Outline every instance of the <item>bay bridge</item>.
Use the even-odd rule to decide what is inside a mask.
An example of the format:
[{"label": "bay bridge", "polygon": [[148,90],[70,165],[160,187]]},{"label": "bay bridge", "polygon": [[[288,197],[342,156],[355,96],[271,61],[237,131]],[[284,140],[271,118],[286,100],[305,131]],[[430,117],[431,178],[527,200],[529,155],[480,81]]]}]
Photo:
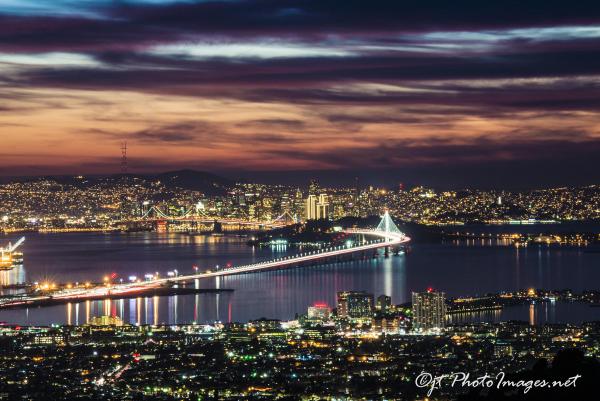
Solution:
[{"label": "bay bridge", "polygon": [[343,245],[327,247],[316,251],[307,252],[289,256],[242,266],[234,266],[215,271],[209,271],[201,273],[166,278],[150,281],[150,285],[159,284],[164,284],[169,282],[188,281],[197,279],[261,271],[271,269],[278,269],[291,267],[308,262],[313,262],[337,257],[342,255],[360,252],[364,252],[380,248],[388,248],[401,245],[410,241],[410,238],[400,231],[391,218],[388,212],[386,211],[381,221],[376,229],[347,229],[341,231],[347,234],[366,236],[371,236],[375,239],[368,241],[360,241],[352,245]]},{"label": "bay bridge", "polygon": [[202,224],[206,225],[217,224],[233,227],[240,229],[245,228],[270,229],[279,228],[298,223],[299,219],[288,212],[287,211],[272,219],[267,220],[251,219],[246,216],[238,216],[234,215],[224,216],[211,216],[203,210],[199,210],[194,208],[190,208],[186,211],[178,215],[174,215],[166,213],[157,206],[153,205],[139,217],[126,219],[122,223],[134,224],[139,223],[152,223],[158,226],[168,223],[179,223]]},{"label": "bay bridge", "polygon": [[400,231],[386,211],[376,229],[349,228],[341,231],[349,235],[356,235],[364,239],[343,245],[331,246],[319,250],[304,252],[298,254],[245,265],[227,267],[213,271],[209,270],[190,274],[164,278],[157,277],[143,281],[138,281],[127,283],[99,285],[91,287],[85,286],[70,288],[62,288],[47,294],[33,294],[8,301],[4,300],[0,301],[0,307],[28,306],[36,303],[41,304],[51,301],[56,302],[62,301],[66,302],[107,297],[115,298],[136,295],[142,295],[144,291],[148,291],[160,287],[165,287],[206,278],[250,273],[270,270],[292,268],[307,264],[311,264],[330,259],[334,259],[346,255],[371,251],[383,248],[387,251],[391,248],[401,246],[409,242],[410,238]]}]

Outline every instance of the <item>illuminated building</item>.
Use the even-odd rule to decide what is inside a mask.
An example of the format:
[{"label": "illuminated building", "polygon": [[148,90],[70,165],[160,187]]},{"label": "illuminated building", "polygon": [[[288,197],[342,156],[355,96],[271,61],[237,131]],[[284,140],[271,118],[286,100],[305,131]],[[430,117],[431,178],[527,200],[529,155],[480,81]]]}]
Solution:
[{"label": "illuminated building", "polygon": [[120,317],[116,316],[110,316],[105,315],[101,316],[96,316],[91,318],[88,324],[90,326],[117,326],[119,327],[124,325],[123,321]]},{"label": "illuminated building", "polygon": [[384,312],[390,308],[391,304],[391,297],[390,297],[386,295],[381,295],[377,298],[376,309],[383,312]]},{"label": "illuminated building", "polygon": [[312,306],[309,306],[308,309],[307,316],[309,320],[328,321],[330,317],[331,310],[326,304],[322,303],[316,303]]},{"label": "illuminated building", "polygon": [[373,295],[362,291],[345,291],[337,293],[337,313],[339,318],[362,319],[370,318],[373,313]]},{"label": "illuminated building", "polygon": [[327,219],[329,216],[329,203],[328,196],[325,194],[320,194],[319,196],[319,200],[317,204],[317,219]]},{"label": "illuminated building", "polygon": [[413,323],[413,330],[425,332],[432,330],[438,330],[444,327],[445,323],[446,309],[445,301],[443,292],[436,292],[431,289],[425,292],[412,292],[412,299]]},{"label": "illuminated building", "polygon": [[392,333],[397,333],[400,328],[400,318],[396,316],[392,317],[379,317],[373,318],[372,323],[373,331],[379,332]]},{"label": "illuminated building", "polygon": [[306,200],[306,220],[327,219],[329,216],[329,202],[327,194],[321,194],[317,197],[318,196],[310,194]]},{"label": "illuminated building", "polygon": [[306,207],[305,212],[307,221],[308,220],[312,220],[317,219],[317,203],[318,203],[316,195],[309,195],[307,199],[306,200]]},{"label": "illuminated building", "polygon": [[497,340],[494,345],[494,356],[499,358],[500,357],[511,357],[513,354],[513,348],[511,342],[504,340]]}]

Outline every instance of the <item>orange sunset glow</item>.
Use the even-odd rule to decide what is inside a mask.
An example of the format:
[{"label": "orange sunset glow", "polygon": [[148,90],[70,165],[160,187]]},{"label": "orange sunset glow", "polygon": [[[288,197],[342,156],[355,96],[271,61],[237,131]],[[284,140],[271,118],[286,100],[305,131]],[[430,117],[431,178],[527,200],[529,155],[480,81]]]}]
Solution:
[{"label": "orange sunset glow", "polygon": [[334,11],[324,2],[213,2],[136,1],[126,6],[95,0],[73,7],[67,2],[39,2],[1,5],[0,46],[0,131],[2,135],[0,174],[9,175],[118,173],[121,142],[127,141],[131,171],[140,173],[190,167],[217,172],[330,171],[385,171],[388,177],[417,180],[430,180],[436,170],[453,171],[444,181],[459,176],[458,185],[480,184],[491,178],[506,186],[519,174],[550,172],[556,185],[591,167],[599,150],[600,116],[597,110],[598,56],[593,44],[600,40],[600,27],[576,15],[565,14],[561,21],[523,8],[524,16],[518,23],[500,13],[495,19],[486,17],[492,11],[474,6],[470,15],[455,15],[449,8],[445,19],[436,14],[404,17],[418,11],[385,2],[363,9],[351,3]]}]

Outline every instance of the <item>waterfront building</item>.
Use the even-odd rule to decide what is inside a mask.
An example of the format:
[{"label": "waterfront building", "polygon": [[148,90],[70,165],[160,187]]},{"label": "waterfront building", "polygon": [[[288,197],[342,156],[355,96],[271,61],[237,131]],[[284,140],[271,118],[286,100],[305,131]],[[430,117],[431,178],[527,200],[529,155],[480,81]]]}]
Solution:
[{"label": "waterfront building", "polygon": [[443,328],[445,324],[446,308],[444,294],[443,292],[437,292],[429,289],[425,292],[412,292],[412,299],[413,325],[413,330],[421,332],[435,331]]},{"label": "waterfront building", "polygon": [[328,321],[330,318],[331,310],[327,304],[321,303],[316,303],[312,306],[308,306],[307,316],[308,320],[315,321],[313,320],[320,321]]},{"label": "waterfront building", "polygon": [[373,295],[362,291],[345,291],[337,293],[337,313],[339,318],[358,319],[370,319],[373,313]]},{"label": "waterfront building", "polygon": [[112,316],[104,315],[102,316],[96,316],[91,318],[88,324],[90,326],[123,326],[124,324],[123,320],[120,317],[116,316]]}]

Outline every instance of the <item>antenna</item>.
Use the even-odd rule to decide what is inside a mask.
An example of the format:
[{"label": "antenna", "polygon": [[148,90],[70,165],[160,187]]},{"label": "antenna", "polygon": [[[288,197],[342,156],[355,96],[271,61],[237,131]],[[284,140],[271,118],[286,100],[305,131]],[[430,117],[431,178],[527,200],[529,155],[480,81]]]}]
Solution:
[{"label": "antenna", "polygon": [[127,174],[128,170],[127,159],[127,142],[125,141],[121,143],[121,155],[122,153],[121,162],[121,173],[123,174]]}]

